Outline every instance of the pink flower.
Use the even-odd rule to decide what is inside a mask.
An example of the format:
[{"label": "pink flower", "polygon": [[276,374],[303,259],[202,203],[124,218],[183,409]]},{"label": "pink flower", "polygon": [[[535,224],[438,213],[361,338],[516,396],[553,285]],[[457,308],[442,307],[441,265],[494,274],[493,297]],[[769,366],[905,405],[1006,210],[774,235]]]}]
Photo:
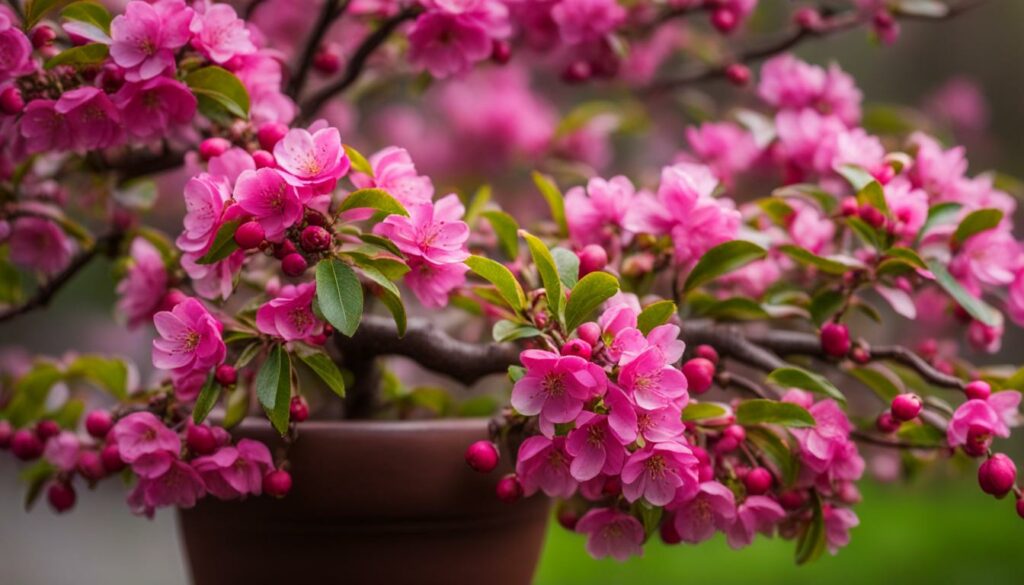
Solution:
[{"label": "pink flower", "polygon": [[642,546],[645,536],[643,525],[635,517],[613,508],[595,508],[590,510],[578,521],[575,531],[588,535],[586,548],[589,554],[596,559],[611,557],[621,562],[628,560],[631,556],[642,556]]},{"label": "pink flower", "polygon": [[892,214],[894,223],[893,228],[896,235],[904,241],[913,241],[927,218],[929,206],[927,193],[920,189],[914,189],[906,179],[899,177],[885,185],[884,190],[886,202]]},{"label": "pink flower", "polygon": [[189,37],[189,26],[194,12],[181,0],[161,0],[153,4],[134,0],[126,5],[124,13],[115,17],[111,23],[111,39],[110,56],[116,64],[126,69],[126,78],[130,81],[145,81],[156,77],[168,69],[174,69],[174,52],[186,44]]},{"label": "pink flower", "polygon": [[760,154],[760,149],[750,132],[731,122],[714,123],[710,122],[686,128],[686,139],[698,160],[706,164],[720,181],[728,185],[732,184],[736,175],[749,169]]},{"label": "pink flower", "polygon": [[[606,382],[606,376],[600,367],[577,356],[563,356],[543,350],[525,350],[520,355],[520,360],[526,369],[526,374],[514,384],[510,403],[519,412],[527,416],[540,415],[542,430],[551,427],[551,423],[564,423],[572,421],[580,414],[584,401],[604,393]],[[552,432],[545,432],[549,437]]]},{"label": "pink flower", "polygon": [[157,77],[141,83],[127,83],[114,95],[114,101],[121,109],[124,124],[129,133],[138,139],[150,139],[161,135],[173,127],[190,122],[196,111],[197,99],[185,85],[173,79],[165,77]]},{"label": "pink flower", "polygon": [[32,58],[33,49],[31,42],[21,29],[6,15],[0,13],[0,82],[4,82],[10,79],[23,76],[31,73],[36,69],[36,65]]},{"label": "pink flower", "polygon": [[191,44],[209,57],[214,62],[224,64],[237,55],[247,55],[255,52],[256,48],[250,39],[250,34],[244,21],[238,17],[234,8],[226,3],[210,4],[203,12],[197,12],[192,19],[189,28],[193,35]]},{"label": "pink flower", "polygon": [[826,504],[822,509],[826,535],[827,546],[830,554],[835,555],[839,549],[849,544],[850,539],[849,530],[859,525],[860,521],[855,512],[847,508],[837,508]]},{"label": "pink flower", "polygon": [[668,324],[653,328],[646,337],[636,328],[628,327],[618,331],[611,342],[606,348],[609,358],[619,365],[625,365],[637,357],[649,348],[653,347],[660,350],[666,364],[674,364],[681,358],[685,350],[685,343],[678,339],[680,331],[679,326]]},{"label": "pink flower", "polygon": [[148,241],[140,236],[132,241],[130,252],[131,262],[117,288],[119,296],[118,309],[127,319],[129,327],[135,327],[151,318],[159,307],[167,290],[168,276],[164,261],[158,250]]},{"label": "pink flower", "polygon": [[404,282],[424,306],[432,308],[442,308],[447,306],[451,292],[462,286],[466,280],[465,275],[469,268],[464,263],[440,264],[435,264],[420,258],[412,257],[407,261],[410,271],[404,276]]},{"label": "pink flower", "polygon": [[200,457],[192,461],[192,466],[200,476],[208,492],[221,500],[229,500],[244,497],[248,495],[260,495],[262,491],[262,483],[264,475],[274,468],[273,461],[270,451],[263,443],[248,439],[241,439],[236,446],[223,446],[211,455]]},{"label": "pink flower", "polygon": [[386,191],[406,206],[431,202],[434,192],[434,187],[429,177],[418,174],[414,164],[406,149],[390,146],[372,155],[369,160],[373,173],[372,178],[359,173],[354,173],[349,177],[360,188],[379,188]]},{"label": "pink flower", "polygon": [[464,208],[454,193],[434,202],[409,206],[409,216],[391,215],[375,227],[374,231],[392,240],[400,251],[411,257],[419,257],[428,262],[439,265],[463,262],[469,255],[465,248],[465,244],[469,236],[469,226],[459,219],[464,215]]},{"label": "pink flower", "polygon": [[729,546],[735,549],[739,549],[749,545],[753,540],[755,533],[759,532],[769,537],[773,533],[775,525],[785,517],[785,511],[773,500],[764,496],[750,496],[738,507],[736,520],[726,531]]},{"label": "pink flower", "polygon": [[121,459],[127,463],[132,464],[148,456],[160,453],[171,453],[175,459],[180,451],[181,445],[178,435],[165,426],[163,422],[150,412],[143,411],[130,414],[120,419],[111,430],[110,438],[117,446]]},{"label": "pink flower", "polygon": [[1019,325],[1024,326],[1024,267],[1015,274],[1014,280],[1008,288],[1007,312],[1011,319]]},{"label": "pink flower", "polygon": [[716,481],[707,481],[700,484],[697,493],[692,499],[686,500],[674,507],[674,528],[684,542],[695,544],[708,540],[713,536],[716,530],[727,531],[736,520],[736,506],[733,492],[724,485]]},{"label": "pink flower", "polygon": [[669,364],[663,351],[655,346],[644,351],[633,360],[621,368],[617,382],[635,401],[638,406],[647,409],[659,409],[671,404],[683,407],[688,399],[686,378],[680,371]]},{"label": "pink flower", "polygon": [[625,449],[610,430],[607,416],[583,412],[576,421],[576,428],[569,433],[566,442],[566,450],[573,458],[570,468],[570,473],[575,479],[582,482],[592,479],[600,474],[613,475],[618,474],[622,467],[626,453]]},{"label": "pink flower", "polygon": [[210,244],[220,226],[220,220],[225,204],[231,197],[230,186],[225,178],[204,173],[202,173],[189,180],[184,189],[184,197],[187,212],[183,220],[184,230],[176,240],[176,245],[184,252],[203,252]]},{"label": "pink flower", "polygon": [[76,147],[87,150],[107,148],[119,144],[123,137],[123,129],[120,112],[103,91],[93,87],[82,87],[62,94],[55,106],[55,111],[65,117]]},{"label": "pink flower", "polygon": [[577,483],[570,473],[570,457],[566,451],[564,437],[549,438],[542,436],[533,436],[526,439],[521,445],[517,454],[516,473],[523,486],[524,494],[528,496],[540,490],[550,497],[568,498],[576,491]]},{"label": "pink flower", "polygon": [[837,158],[837,150],[840,136],[847,132],[843,122],[835,116],[822,114],[812,109],[785,110],[778,113],[775,119],[778,138],[778,145],[776,153],[786,161],[788,171],[796,175],[790,178],[803,181],[803,174],[810,173],[826,174],[832,172]]},{"label": "pink flower", "polygon": [[659,443],[673,440],[683,434],[684,426],[681,420],[681,407],[674,404],[659,408],[651,409],[639,408],[618,386],[610,385],[604,400],[610,409],[608,421],[610,428],[620,442],[625,445],[632,443],[640,436],[646,441]]},{"label": "pink flower", "polygon": [[226,352],[226,348],[221,336],[222,325],[206,309],[199,301],[189,298],[175,306],[171,311],[160,311],[154,317],[154,324],[161,339],[153,340],[152,357],[154,366],[160,369],[182,372],[205,371],[223,362]]},{"label": "pink flower", "polygon": [[698,460],[685,444],[673,442],[649,444],[630,455],[621,472],[622,490],[624,496],[630,503],[642,498],[654,506],[664,506],[676,499],[686,500],[693,497],[698,489]]},{"label": "pink flower", "polygon": [[9,241],[11,262],[28,270],[37,270],[48,275],[56,274],[65,268],[71,261],[72,243],[62,230],[52,221],[40,217],[26,216],[13,221]]},{"label": "pink flower", "polygon": [[850,127],[857,123],[860,117],[860,104],[862,95],[855,85],[851,77],[834,64],[826,70],[799,60],[790,54],[785,54],[766,61],[761,71],[761,80],[758,86],[758,95],[768,104],[781,109],[799,110],[805,108],[814,108],[823,113],[835,115]]},{"label": "pink flower", "polygon": [[978,284],[997,286],[1004,286],[1013,282],[1017,270],[1024,266],[1024,251],[1010,232],[998,227],[974,235],[967,239],[950,265],[950,271],[966,283],[967,287],[977,289]]},{"label": "pink flower", "polygon": [[551,17],[557,23],[562,41],[567,44],[572,45],[590,41],[599,41],[620,26],[626,19],[627,11],[614,0],[563,0],[555,4],[551,11]]},{"label": "pink flower", "polygon": [[173,459],[162,474],[151,477],[140,477],[139,482],[128,498],[128,503],[133,512],[137,514],[151,516],[155,508],[173,506],[186,509],[194,506],[205,494],[205,487],[200,476],[189,464],[177,459]]},{"label": "pink flower", "polygon": [[945,151],[937,140],[925,134],[918,132],[910,136],[910,145],[916,152],[913,164],[908,171],[909,176],[914,186],[922,189],[941,199],[956,191],[956,183],[962,180],[967,169],[967,162],[964,149],[961,145]]},{"label": "pink flower", "polygon": [[48,151],[62,151],[69,150],[74,147],[74,138],[66,117],[56,110],[56,102],[52,100],[37,99],[30,102],[26,107],[20,119],[20,134],[25,140],[25,147],[28,153],[36,153]]},{"label": "pink flower", "polygon": [[946,120],[958,131],[976,132],[982,130],[988,125],[989,117],[989,108],[982,90],[976,82],[968,78],[962,77],[955,77],[945,83],[928,98],[926,108],[933,117]]},{"label": "pink flower", "polygon": [[241,209],[250,214],[261,224],[265,231],[266,239],[273,241],[281,241],[286,230],[302,218],[303,205],[296,188],[290,185],[282,173],[274,169],[264,168],[253,171],[243,171],[235,184],[234,197]]},{"label": "pink flower", "polygon": [[433,77],[442,78],[468,71],[474,63],[487,59],[492,52],[492,40],[505,37],[510,33],[507,8],[504,3],[494,0],[425,0],[421,3],[426,7],[427,11],[418,17],[408,32],[410,63],[420,69],[427,69]]},{"label": "pink flower", "polygon": [[993,436],[1005,438],[1010,436],[1010,427],[1019,425],[1018,407],[1021,401],[1021,393],[1014,389],[992,393],[986,400],[974,399],[966,401],[957,408],[947,427],[947,442],[952,447],[966,444],[969,436],[984,439]]},{"label": "pink flower", "polygon": [[276,298],[262,305],[258,310],[256,316],[257,327],[262,333],[282,338],[286,341],[293,341],[306,339],[323,331],[323,323],[316,318],[312,310],[312,303],[316,290],[315,283],[305,283],[297,285],[289,285],[282,287]]},{"label": "pink flower", "polygon": [[74,433],[69,431],[62,431],[56,436],[51,438],[47,441],[43,455],[46,461],[61,471],[68,472],[73,471],[77,464],[80,447],[79,441]]},{"label": "pink flower", "polygon": [[813,205],[795,199],[788,202],[794,211],[788,222],[787,228],[794,243],[816,254],[820,254],[826,251],[831,244],[835,233],[835,222],[830,218],[824,215]]},{"label": "pink flower", "polygon": [[198,264],[197,260],[206,252],[206,247],[202,250],[197,252],[189,252],[182,255],[180,261],[182,267],[191,280],[192,287],[199,296],[208,299],[227,299],[234,289],[234,278],[240,271],[246,256],[244,250],[237,250],[223,260],[212,264]]},{"label": "pink flower", "polygon": [[976,351],[992,354],[997,353],[1001,348],[1001,344],[1004,331],[1004,327],[1001,314],[999,321],[996,325],[988,325],[980,321],[972,320],[967,329],[967,339],[972,348]]},{"label": "pink flower", "polygon": [[580,247],[590,244],[601,244],[609,240],[616,231],[621,231],[635,193],[634,187],[627,177],[617,176],[609,180],[598,178],[590,179],[585,190],[581,187],[573,187],[565,195],[565,207],[569,230],[573,243]]},{"label": "pink flower", "polygon": [[845,414],[833,399],[825,399],[811,406],[807,411],[814,417],[816,424],[812,429],[789,429],[796,438],[800,447],[801,460],[810,469],[819,473],[826,472],[836,459],[842,455],[845,446],[849,441],[849,434],[852,427]]},{"label": "pink flower", "polygon": [[273,153],[278,166],[298,180],[292,180],[288,175],[284,175],[285,179],[296,185],[322,186],[328,190],[333,189],[336,180],[346,174],[349,168],[349,161],[342,146],[339,129],[331,127],[323,127],[313,132],[299,128],[292,128],[274,147]]},{"label": "pink flower", "polygon": [[238,147],[232,147],[219,156],[214,157],[209,160],[207,167],[210,175],[223,178],[233,185],[237,180],[241,173],[247,170],[255,170],[255,162],[251,155],[243,149]]}]

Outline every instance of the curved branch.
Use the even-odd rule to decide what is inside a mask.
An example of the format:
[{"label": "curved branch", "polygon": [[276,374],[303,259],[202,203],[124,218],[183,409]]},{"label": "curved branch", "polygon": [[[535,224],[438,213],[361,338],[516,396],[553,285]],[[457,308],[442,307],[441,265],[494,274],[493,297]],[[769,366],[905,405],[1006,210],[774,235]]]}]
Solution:
[{"label": "curved branch", "polygon": [[921,445],[898,440],[887,439],[875,436],[862,431],[854,430],[849,434],[855,441],[882,447],[909,450],[941,450],[948,448],[943,445]]},{"label": "curved branch", "polygon": [[745,363],[758,369],[768,372],[785,366],[785,362],[774,353],[756,341],[745,335],[739,327],[728,325],[722,325],[709,321],[690,321],[683,324],[681,337],[688,345],[703,344],[711,345],[723,355]]},{"label": "curved branch", "polygon": [[296,72],[289,82],[286,93],[289,97],[296,98],[300,94],[306,81],[316,53],[324,37],[332,25],[347,9],[351,0],[325,0],[318,19],[308,37],[299,60]]}]

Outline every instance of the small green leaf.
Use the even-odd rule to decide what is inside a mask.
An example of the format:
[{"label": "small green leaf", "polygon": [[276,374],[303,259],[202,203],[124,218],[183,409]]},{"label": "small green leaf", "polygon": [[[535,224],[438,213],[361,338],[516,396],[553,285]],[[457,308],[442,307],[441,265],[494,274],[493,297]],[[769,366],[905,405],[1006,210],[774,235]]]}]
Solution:
[{"label": "small green leaf", "polygon": [[863,264],[856,261],[852,258],[829,258],[820,256],[808,250],[798,246],[786,244],[778,247],[778,250],[785,254],[794,260],[801,264],[812,266],[828,274],[841,275],[851,270],[863,268]]},{"label": "small green leaf", "polygon": [[26,494],[24,504],[26,511],[30,510],[42,493],[45,486],[50,479],[55,476],[58,470],[50,463],[43,458],[23,470],[19,473],[19,477],[27,486]]},{"label": "small green leaf", "polygon": [[533,181],[547,202],[553,219],[559,227],[560,235],[564,237],[568,235],[568,229],[564,206],[564,198],[560,190],[551,178],[535,171],[532,175]]},{"label": "small green leaf", "polygon": [[667,300],[663,300],[651,304],[645,307],[638,316],[638,328],[645,336],[654,328],[664,324],[677,312],[677,306],[673,301]]},{"label": "small green leaf", "polygon": [[494,324],[492,331],[492,336],[495,341],[500,342],[504,342],[533,337],[540,335],[541,331],[531,326],[507,320],[500,320]]},{"label": "small green leaf", "polygon": [[489,210],[481,213],[480,215],[489,221],[497,237],[502,249],[510,260],[514,260],[518,257],[519,243],[518,235],[519,227],[517,222],[511,215],[499,210]]},{"label": "small green leaf", "polygon": [[937,283],[966,311],[974,318],[988,326],[998,326],[1002,320],[1001,314],[982,300],[974,296],[969,292],[951,275],[943,264],[936,260],[932,260],[927,263],[929,269],[935,277]]},{"label": "small green leaf", "polygon": [[885,257],[901,261],[912,267],[924,270],[927,270],[927,265],[917,252],[909,248],[901,246],[894,246],[885,251]]},{"label": "small green leaf", "polygon": [[241,352],[234,365],[235,369],[241,369],[248,365],[263,349],[263,343],[256,341],[247,346]]},{"label": "small green leaf", "polygon": [[61,52],[47,60],[44,65],[45,69],[49,70],[62,65],[78,66],[89,65],[95,65],[105,61],[109,53],[109,47],[101,43],[91,43],[70,48]]},{"label": "small green leaf", "polygon": [[751,242],[743,240],[733,240],[719,245],[707,251],[700,259],[687,278],[683,288],[686,293],[718,277],[742,267],[756,260],[764,258],[767,253],[763,248]]},{"label": "small green leaf", "polygon": [[51,362],[39,361],[29,371],[16,380],[13,386],[13,396],[3,412],[3,418],[8,419],[15,428],[19,428],[39,418],[45,410],[45,405],[51,389],[56,383],[62,380],[64,375],[56,365]]},{"label": "small green leaf", "polygon": [[79,377],[85,379],[119,399],[127,398],[129,370],[124,360],[96,355],[81,355],[68,365],[66,375],[70,377]]},{"label": "small green leaf", "polygon": [[562,284],[568,289],[572,289],[578,281],[579,275],[579,258],[576,254],[569,250],[561,247],[555,247],[550,251],[555,261]]},{"label": "small green leaf", "polygon": [[374,209],[389,214],[408,216],[408,212],[403,205],[386,191],[374,188],[356,190],[346,196],[337,210],[338,214],[353,209]]},{"label": "small green leaf", "polygon": [[816,423],[812,415],[805,409],[797,404],[761,399],[753,399],[741,402],[736,410],[736,419],[737,423],[745,426],[763,424],[775,424],[788,427],[800,428],[813,427]]},{"label": "small green leaf", "polygon": [[24,4],[24,20],[23,27],[26,32],[32,30],[37,23],[46,16],[46,14],[58,4],[60,0],[27,0]]},{"label": "small green leaf", "polygon": [[346,391],[344,379],[338,367],[328,355],[322,351],[307,353],[298,352],[297,354],[300,360],[305,364],[336,394],[344,399]]},{"label": "small green leaf", "polygon": [[928,214],[925,222],[922,226],[917,235],[916,240],[918,242],[934,227],[952,222],[959,214],[963,206],[958,203],[948,202],[937,204],[929,208]]},{"label": "small green leaf", "polygon": [[477,275],[494,285],[501,297],[513,310],[518,311],[522,310],[526,303],[526,297],[521,285],[509,269],[497,262],[488,258],[474,255],[469,257],[466,261],[467,266]]},{"label": "small green leaf", "polygon": [[549,249],[540,239],[520,229],[520,233],[526,242],[545,288],[548,307],[551,313],[560,321],[564,318],[565,295],[557,267]]},{"label": "small green leaf", "polygon": [[288,430],[291,389],[291,371],[290,358],[282,346],[276,344],[259,370],[255,379],[257,396],[274,428],[283,436]]},{"label": "small green leaf", "polygon": [[923,424],[916,421],[912,421],[902,424],[897,433],[897,437],[904,442],[917,446],[924,447],[938,447],[947,445],[947,438],[946,433],[929,424]]},{"label": "small green leaf", "polygon": [[811,519],[798,538],[796,552],[796,561],[799,566],[815,560],[821,556],[827,548],[826,535],[821,501],[816,491],[812,491],[812,497],[811,501],[812,515]]},{"label": "small green leaf", "polygon": [[486,184],[479,187],[467,206],[467,208],[464,220],[468,225],[473,226],[492,196],[491,186]]},{"label": "small green leaf", "polygon": [[362,274],[381,288],[375,294],[382,302],[392,315],[397,327],[399,337],[404,337],[407,327],[407,316],[400,292],[396,285],[383,273],[372,266],[361,266]]},{"label": "small green leaf", "polygon": [[237,219],[224,222],[218,230],[209,249],[203,256],[196,260],[196,264],[212,264],[225,259],[238,249],[238,245],[234,239],[234,235],[242,221]]},{"label": "small green leaf", "polygon": [[981,209],[974,211],[969,214],[961,221],[953,235],[951,242],[954,247],[960,246],[971,237],[982,232],[993,229],[998,226],[1003,219],[1004,215],[1001,210],[988,208],[990,209]]},{"label": "small green leaf", "polygon": [[193,412],[193,423],[198,425],[203,422],[218,402],[222,391],[222,386],[216,381],[215,376],[211,373],[207,378],[194,405]]},{"label": "small green leaf", "polygon": [[767,319],[772,317],[761,304],[747,297],[733,297],[721,300],[716,300],[712,297],[708,296],[693,299],[690,303],[695,314],[725,321],[729,320],[738,321]]},{"label": "small green leaf", "polygon": [[183,80],[197,97],[199,110],[205,115],[213,119],[220,119],[225,117],[225,113],[240,119],[249,119],[250,98],[248,92],[242,83],[234,74],[218,66],[208,66],[189,73]]},{"label": "small green leaf", "polygon": [[723,417],[728,413],[728,409],[722,405],[711,402],[691,402],[682,412],[681,419],[685,421],[716,420]]},{"label": "small green leaf", "polygon": [[836,197],[819,186],[812,184],[794,184],[775,189],[772,193],[772,197],[785,198],[798,198],[803,200],[816,202],[826,214],[830,214],[835,208],[837,204]]},{"label": "small green leaf", "polygon": [[857,196],[858,201],[862,204],[867,204],[881,211],[887,216],[891,215],[887,202],[885,198],[883,189],[877,181],[872,180],[863,187],[859,192]]},{"label": "small green leaf", "polygon": [[816,325],[820,326],[831,318],[837,312],[841,309],[845,300],[845,296],[841,292],[830,289],[826,289],[817,293],[811,300],[809,307],[809,311],[813,320]]},{"label": "small green leaf", "polygon": [[62,9],[60,15],[63,19],[87,24],[92,26],[102,33],[109,35],[112,18],[111,14],[105,7],[98,3],[91,1],[78,1],[70,4]]},{"label": "small green leaf", "polygon": [[408,397],[412,404],[419,407],[427,409],[437,416],[445,416],[454,408],[454,401],[450,393],[445,388],[424,386],[415,388],[409,393]]},{"label": "small green leaf", "polygon": [[316,269],[316,297],[320,310],[327,321],[338,331],[346,336],[351,337],[358,328],[363,313],[363,297],[362,286],[352,268],[337,259],[327,258],[318,263]]},{"label": "small green leaf", "polygon": [[905,391],[902,382],[894,375],[880,369],[876,366],[858,367],[852,368],[847,372],[856,378],[875,393],[884,403],[888,404],[894,398]]},{"label": "small green leaf", "polygon": [[369,162],[360,152],[350,145],[343,145],[344,149],[352,169],[360,173],[367,175],[372,178],[374,177],[372,166]]},{"label": "small green leaf", "polygon": [[862,242],[878,250],[885,250],[886,246],[883,243],[878,231],[862,220],[857,217],[848,217],[844,219],[846,223]]},{"label": "small green leaf", "polygon": [[249,390],[242,388],[237,388],[228,395],[224,419],[222,422],[222,426],[227,429],[231,429],[241,422],[248,414],[251,397]]},{"label": "small green leaf", "polygon": [[578,328],[600,305],[619,292],[619,281],[612,275],[605,272],[592,272],[583,277],[572,290],[569,300],[565,308],[566,331],[571,332]]},{"label": "small green leaf", "polygon": [[789,366],[776,369],[767,376],[767,381],[783,388],[795,388],[830,397],[843,404],[846,402],[845,396],[829,381],[822,376],[795,366]]},{"label": "small green leaf", "polygon": [[784,486],[791,486],[798,478],[800,465],[785,442],[774,432],[768,428],[762,427],[745,428],[747,440],[759,449],[774,463],[780,474],[780,478]]}]

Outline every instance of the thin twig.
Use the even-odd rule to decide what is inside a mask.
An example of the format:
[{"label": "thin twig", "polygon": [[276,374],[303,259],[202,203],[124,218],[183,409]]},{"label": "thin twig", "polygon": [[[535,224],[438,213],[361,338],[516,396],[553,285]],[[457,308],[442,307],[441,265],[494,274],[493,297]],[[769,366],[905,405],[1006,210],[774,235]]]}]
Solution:
[{"label": "thin twig", "polygon": [[716,380],[719,385],[725,387],[730,385],[747,392],[758,398],[765,399],[769,398],[767,391],[754,381],[733,372],[723,372],[717,373]]},{"label": "thin twig", "polygon": [[348,8],[351,0],[325,0],[318,19],[308,37],[305,45],[298,61],[296,71],[289,82],[286,92],[290,97],[295,98],[300,94],[305,84],[316,53],[324,37],[332,25]]},{"label": "thin twig", "polygon": [[943,445],[923,445],[892,439],[881,438],[862,431],[854,430],[850,434],[851,437],[860,442],[882,447],[899,449],[920,450],[942,450],[948,448]]}]

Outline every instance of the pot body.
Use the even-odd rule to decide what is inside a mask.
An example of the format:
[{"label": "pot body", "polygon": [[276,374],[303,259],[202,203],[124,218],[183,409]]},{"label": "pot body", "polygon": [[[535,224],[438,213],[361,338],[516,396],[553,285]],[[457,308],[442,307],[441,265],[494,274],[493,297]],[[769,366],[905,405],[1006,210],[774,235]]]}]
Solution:
[{"label": "pot body", "polygon": [[[222,502],[208,496],[193,509],[180,511],[181,530],[195,585],[317,584],[524,585],[530,583],[539,557],[548,518],[548,501],[540,495],[505,505],[495,498],[495,483],[507,470],[507,462],[490,474],[475,473],[464,462],[464,451],[470,443],[488,437],[485,418],[427,421],[309,421],[299,426],[299,438],[290,449],[289,460],[294,482],[291,494],[280,500],[262,496],[239,502]],[[273,450],[282,444],[265,421],[245,421],[236,434],[266,441]]]}]

